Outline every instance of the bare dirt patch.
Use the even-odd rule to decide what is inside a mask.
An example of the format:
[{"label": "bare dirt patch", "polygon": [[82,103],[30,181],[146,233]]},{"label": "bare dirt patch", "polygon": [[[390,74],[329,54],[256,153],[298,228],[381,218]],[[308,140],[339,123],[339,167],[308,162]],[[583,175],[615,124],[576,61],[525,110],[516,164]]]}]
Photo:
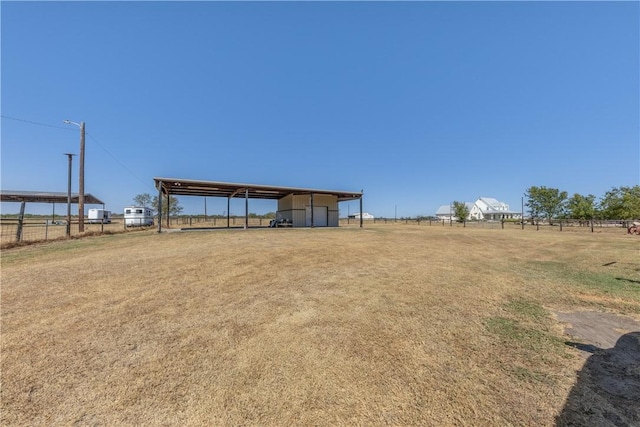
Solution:
[{"label": "bare dirt patch", "polygon": [[569,336],[578,340],[575,347],[587,354],[594,351],[586,351],[595,347],[602,349],[606,349],[614,347],[621,336],[631,332],[640,332],[640,322],[630,317],[612,313],[589,311],[576,311],[574,312],[555,312],[556,316],[559,321],[565,323],[565,333]]},{"label": "bare dirt patch", "polygon": [[578,311],[567,313],[555,313],[559,321],[566,323],[565,333],[578,342],[571,341],[567,344],[576,347],[587,360],[577,376],[577,380],[568,397],[565,405],[557,420],[558,426],[573,425],[624,426],[640,425],[640,322],[628,317],[615,314],[589,311]]}]

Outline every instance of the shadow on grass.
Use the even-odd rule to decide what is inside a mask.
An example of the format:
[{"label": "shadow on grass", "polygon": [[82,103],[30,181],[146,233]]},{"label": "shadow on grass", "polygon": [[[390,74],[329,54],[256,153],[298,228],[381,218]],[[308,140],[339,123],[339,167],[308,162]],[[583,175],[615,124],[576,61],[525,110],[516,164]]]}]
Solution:
[{"label": "shadow on grass", "polygon": [[592,354],[587,361],[577,376],[577,381],[570,393],[562,411],[556,420],[556,426],[640,426],[640,332],[631,332],[620,337],[614,347],[609,349],[601,349],[595,346],[568,342],[569,345]]},{"label": "shadow on grass", "polygon": [[627,278],[616,277],[615,279],[619,281],[622,281],[635,284],[640,284],[640,280],[627,279]]},{"label": "shadow on grass", "polygon": [[592,354],[599,350],[600,350],[600,348],[594,345],[568,341],[564,343],[569,346],[585,352],[592,353]]}]

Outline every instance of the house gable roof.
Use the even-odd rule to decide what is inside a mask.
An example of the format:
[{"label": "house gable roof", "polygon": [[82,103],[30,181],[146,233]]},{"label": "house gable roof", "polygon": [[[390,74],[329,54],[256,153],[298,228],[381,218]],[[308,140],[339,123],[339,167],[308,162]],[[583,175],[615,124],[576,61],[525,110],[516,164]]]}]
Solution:
[{"label": "house gable roof", "polygon": [[481,201],[493,210],[501,210],[502,208],[507,206],[505,203],[501,202],[494,198],[483,197],[479,197],[478,201]]},{"label": "house gable roof", "polygon": [[450,205],[441,205],[436,212],[435,216],[436,215],[450,215],[452,214],[452,210]]}]

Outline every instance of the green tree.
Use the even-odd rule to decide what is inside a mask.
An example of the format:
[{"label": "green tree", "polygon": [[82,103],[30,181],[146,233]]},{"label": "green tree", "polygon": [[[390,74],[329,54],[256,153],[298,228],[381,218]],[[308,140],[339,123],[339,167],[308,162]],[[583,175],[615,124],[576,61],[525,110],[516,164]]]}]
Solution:
[{"label": "green tree", "polygon": [[566,204],[567,216],[572,219],[588,220],[594,218],[596,213],[595,196],[593,195],[584,196],[576,193],[569,199]]},{"label": "green tree", "polygon": [[453,213],[455,217],[457,217],[457,222],[462,222],[466,221],[466,220],[469,215],[469,210],[465,203],[463,202],[458,201],[454,201],[453,204]]},{"label": "green tree", "polygon": [[600,202],[600,209],[603,219],[614,219],[623,220],[640,219],[640,184],[632,187],[625,186],[614,188],[606,193],[602,198]]},{"label": "green tree", "polygon": [[564,212],[566,201],[568,196],[567,192],[552,188],[532,186],[526,190],[525,196],[528,198],[526,205],[532,218],[546,218],[551,223],[552,219],[561,216]]},{"label": "green tree", "polygon": [[[157,215],[159,206],[158,203],[158,196],[152,196],[147,193],[136,195],[133,200],[135,205],[140,206],[151,207]],[[169,207],[171,216],[175,216],[180,215],[184,208],[180,206],[178,199],[174,196],[169,196]],[[162,209],[163,215],[166,215],[167,210],[168,200],[166,196],[162,196]]]},{"label": "green tree", "polygon": [[[183,207],[179,205],[179,201],[175,196],[169,195],[168,197],[163,195],[162,200],[162,207],[163,217],[166,213],[168,208],[170,216],[177,216],[181,214],[183,210]],[[153,196],[153,204],[156,214],[158,211],[159,206],[158,201],[158,196]]]},{"label": "green tree", "polygon": [[133,199],[133,202],[135,206],[149,207],[152,205],[152,199],[151,195],[147,193],[142,193],[144,194],[140,194],[136,195]]}]

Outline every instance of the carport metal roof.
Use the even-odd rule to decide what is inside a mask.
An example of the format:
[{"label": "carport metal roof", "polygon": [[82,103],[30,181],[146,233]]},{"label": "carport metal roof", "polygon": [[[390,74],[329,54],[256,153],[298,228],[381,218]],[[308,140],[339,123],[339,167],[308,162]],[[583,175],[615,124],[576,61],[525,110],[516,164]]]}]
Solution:
[{"label": "carport metal roof", "polygon": [[[22,191],[4,190],[0,190],[0,201],[5,202],[24,202],[47,203],[67,203],[68,199],[68,194],[63,192]],[[100,204],[104,205],[104,202],[90,194],[84,194],[84,202],[87,204]],[[79,197],[78,193],[71,193],[71,203],[76,204],[79,202]]]},{"label": "carport metal roof", "polygon": [[351,200],[356,200],[362,198],[363,192],[354,192],[288,187],[252,184],[209,181],[204,181],[170,178],[154,177],[155,187],[165,195],[178,195],[238,198],[245,198],[248,192],[248,198],[261,199],[271,199],[276,200],[291,194],[297,195],[304,194],[320,194],[333,195],[337,197],[339,202]]}]

